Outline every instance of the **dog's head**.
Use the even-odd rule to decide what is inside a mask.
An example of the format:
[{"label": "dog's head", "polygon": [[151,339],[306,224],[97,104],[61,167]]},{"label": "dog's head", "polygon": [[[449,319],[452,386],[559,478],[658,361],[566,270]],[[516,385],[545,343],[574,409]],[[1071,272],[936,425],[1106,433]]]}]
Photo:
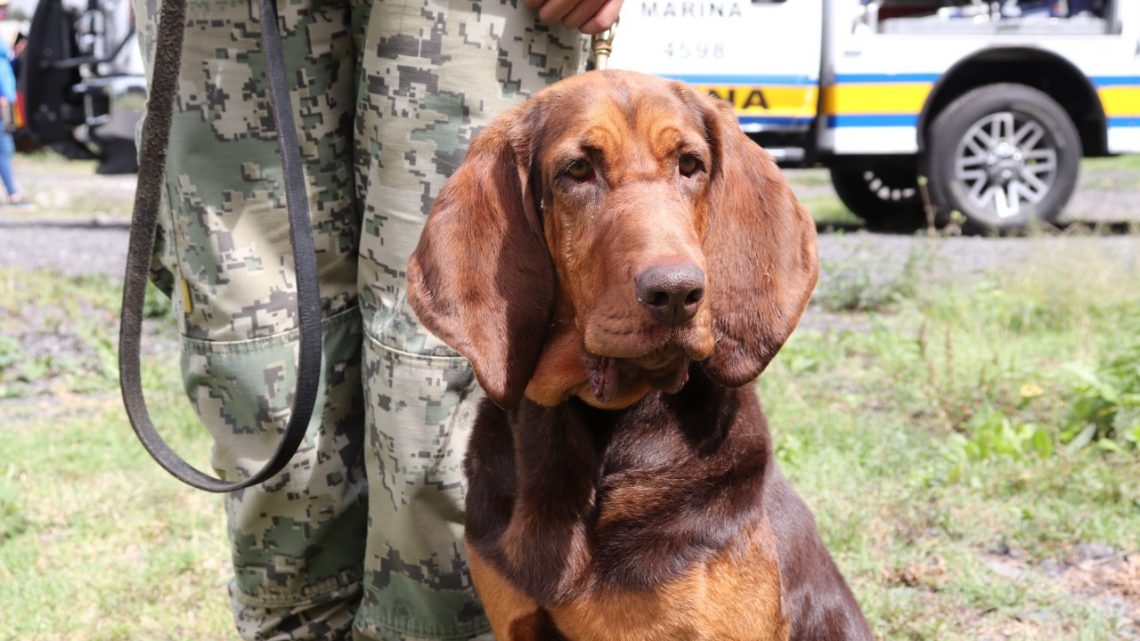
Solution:
[{"label": "dog's head", "polygon": [[579,75],[554,85],[493,121],[473,142],[462,165],[443,187],[408,266],[409,300],[425,326],[470,360],[489,397],[502,407],[514,407],[524,394],[540,404],[555,405],[575,394],[594,406],[614,408],[631,404],[655,388],[673,392],[684,385],[690,361],[700,361],[711,378],[727,386],[741,386],[759,375],[793,330],[806,305],[818,275],[814,224],[769,156],[743,134],[729,107],[677,83],[631,73],[606,71]]}]

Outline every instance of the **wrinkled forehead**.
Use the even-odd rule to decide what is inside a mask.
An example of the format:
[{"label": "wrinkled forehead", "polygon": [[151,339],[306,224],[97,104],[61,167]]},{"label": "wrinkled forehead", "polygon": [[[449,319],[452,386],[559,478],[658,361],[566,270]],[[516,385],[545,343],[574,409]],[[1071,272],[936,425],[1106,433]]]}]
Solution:
[{"label": "wrinkled forehead", "polygon": [[670,157],[679,149],[697,151],[708,146],[703,121],[694,99],[684,97],[688,90],[657,79],[602,75],[575,82],[564,81],[543,95],[534,132],[536,159],[544,170],[550,170],[565,157],[584,154],[596,154],[608,159],[619,160],[623,156]]}]

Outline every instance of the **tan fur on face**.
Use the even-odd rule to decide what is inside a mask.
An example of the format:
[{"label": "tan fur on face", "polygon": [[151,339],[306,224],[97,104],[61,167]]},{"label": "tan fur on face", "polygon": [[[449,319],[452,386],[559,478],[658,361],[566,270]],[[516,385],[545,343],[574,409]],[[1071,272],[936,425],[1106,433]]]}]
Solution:
[{"label": "tan fur on face", "polygon": [[[598,407],[617,408],[633,404],[653,387],[651,377],[626,372],[618,397],[605,403],[595,397],[587,384],[586,368],[573,362],[585,353],[634,360],[661,349],[678,352],[674,369],[682,369],[688,361],[705,359],[713,347],[712,319],[706,304],[686,326],[674,329],[657,324],[638,301],[633,280],[650,267],[667,264],[692,264],[704,271],[705,261],[701,246],[707,229],[709,177],[707,170],[686,178],[677,170],[681,154],[694,154],[707,169],[711,152],[698,118],[673,94],[661,87],[657,92],[641,92],[627,99],[597,100],[559,107],[573,118],[561,126],[557,135],[545,143],[535,164],[540,167],[546,190],[542,193],[544,230],[559,285],[555,325],[526,392],[529,398],[544,405],[555,405],[573,394]],[[571,158],[589,159],[595,174],[582,184],[564,176],[564,164]]]}]

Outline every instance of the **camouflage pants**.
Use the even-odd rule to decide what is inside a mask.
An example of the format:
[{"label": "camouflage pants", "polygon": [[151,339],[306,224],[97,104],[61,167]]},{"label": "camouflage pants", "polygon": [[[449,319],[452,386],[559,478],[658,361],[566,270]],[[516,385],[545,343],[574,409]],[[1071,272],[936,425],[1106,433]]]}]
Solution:
[{"label": "camouflage pants", "polygon": [[[475,405],[481,393],[466,362],[425,331],[405,305],[404,267],[434,196],[462,158],[472,134],[510,104],[579,69],[585,58],[585,43],[575,32],[536,24],[534,13],[515,0],[290,0],[280,6],[294,112],[299,128],[321,283],[325,364],[319,401],[305,442],[288,469],[271,482],[225,498],[235,574],[230,590],[239,632],[248,639],[462,639],[490,633],[471,587],[461,543],[464,488],[461,463]],[[295,289],[278,157],[260,51],[257,3],[249,0],[189,0],[185,49],[165,186],[167,194],[155,264],[155,279],[169,290],[181,315],[184,344],[182,366],[187,393],[214,440],[213,466],[228,479],[247,474],[269,457],[289,416],[296,355]],[[139,0],[140,29],[148,55],[152,46],[156,0]]]}]

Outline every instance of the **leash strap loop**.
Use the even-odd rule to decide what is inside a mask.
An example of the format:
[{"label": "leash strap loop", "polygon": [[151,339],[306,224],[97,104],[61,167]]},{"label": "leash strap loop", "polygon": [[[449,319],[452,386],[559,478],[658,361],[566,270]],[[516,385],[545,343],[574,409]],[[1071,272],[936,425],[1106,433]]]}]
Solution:
[{"label": "leash strap loop", "polygon": [[270,100],[281,156],[297,287],[297,314],[300,340],[296,382],[290,419],[276,450],[265,466],[245,479],[230,483],[202,472],[183,460],[158,434],[150,418],[143,395],[140,371],[140,350],[143,310],[153,251],[185,29],[186,0],[162,0],[148,104],[140,142],[140,166],[130,232],[122,302],[119,350],[120,385],[125,408],[138,439],[157,463],[178,479],[201,490],[223,493],[247,488],[270,479],[286,466],[304,438],[316,402],[321,368],[321,315],[317,269],[303,170],[290,99],[275,0],[260,0],[261,38],[270,88]]}]

